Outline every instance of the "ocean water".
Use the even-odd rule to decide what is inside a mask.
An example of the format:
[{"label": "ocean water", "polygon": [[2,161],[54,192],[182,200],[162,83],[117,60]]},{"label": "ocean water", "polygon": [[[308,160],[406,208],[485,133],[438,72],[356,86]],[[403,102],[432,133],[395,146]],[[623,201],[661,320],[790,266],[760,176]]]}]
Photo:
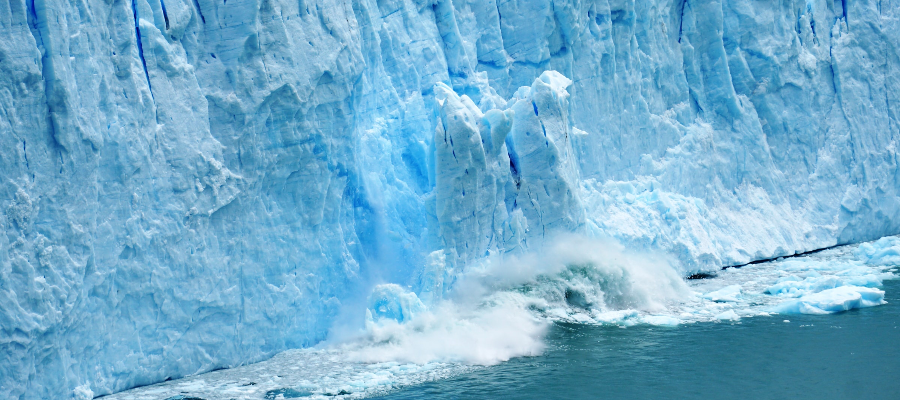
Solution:
[{"label": "ocean water", "polygon": [[732,322],[710,322],[668,327],[639,325],[626,328],[554,322],[546,338],[547,348],[541,356],[517,358],[501,364],[445,379],[405,388],[380,398],[396,400],[417,399],[536,399],[559,398],[662,399],[900,399],[900,280],[887,280],[883,287],[887,304],[827,315],[776,315],[747,318]]}]

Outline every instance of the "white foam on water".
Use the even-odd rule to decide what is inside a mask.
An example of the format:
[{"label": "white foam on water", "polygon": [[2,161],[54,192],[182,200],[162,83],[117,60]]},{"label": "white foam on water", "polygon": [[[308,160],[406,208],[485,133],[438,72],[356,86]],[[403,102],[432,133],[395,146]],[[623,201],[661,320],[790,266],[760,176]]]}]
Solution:
[{"label": "white foam on water", "polygon": [[405,324],[390,320],[368,325],[366,338],[337,346],[346,354],[348,360],[368,363],[379,362],[397,362],[423,364],[434,362],[450,362],[480,365],[492,365],[508,360],[513,357],[539,355],[544,347],[542,339],[548,326],[547,322],[536,318],[514,301],[510,302],[499,301],[473,309],[467,309],[448,302],[441,304],[433,311],[427,311]]},{"label": "white foam on water", "polygon": [[741,318],[779,314],[824,314],[884,304],[883,279],[894,279],[900,259],[900,237],[889,237],[873,242],[830,249],[808,255],[723,270],[711,279],[683,280],[672,260],[662,255],[631,252],[614,242],[564,236],[534,254],[489,257],[460,275],[446,297],[426,307],[413,293],[393,284],[376,286],[371,297],[364,329],[342,341],[321,348],[287,351],[263,362],[126,391],[107,398],[111,400],[156,400],[194,397],[209,400],[299,398],[362,398],[386,393],[402,387],[453,376],[518,357],[538,355],[543,351],[545,330],[553,322],[630,326],[642,324],[673,327],[687,323],[739,323]]}]

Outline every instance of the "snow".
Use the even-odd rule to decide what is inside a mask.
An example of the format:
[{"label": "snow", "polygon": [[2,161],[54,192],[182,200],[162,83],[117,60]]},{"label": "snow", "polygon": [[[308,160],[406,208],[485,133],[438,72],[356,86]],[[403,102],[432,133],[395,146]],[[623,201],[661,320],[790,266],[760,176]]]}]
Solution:
[{"label": "snow", "polygon": [[[267,359],[287,349],[307,348],[366,325],[367,299],[380,284],[394,300],[382,324],[407,320],[404,309],[425,317],[446,300],[461,306],[458,321],[474,319],[465,303],[489,299],[503,307],[530,304],[565,321],[704,322],[731,309],[740,317],[769,312],[753,300],[793,301],[834,288],[875,288],[887,271],[871,267],[896,265],[896,238],[860,247],[859,264],[780,265],[770,274],[751,267],[722,272],[718,281],[740,286],[740,296],[693,297],[725,288],[685,285],[680,276],[900,233],[900,182],[896,109],[900,90],[894,51],[900,32],[899,9],[870,0],[847,2],[846,10],[827,0],[794,3],[641,1],[623,2],[436,0],[191,1],[11,0],[0,11],[0,262],[0,398],[82,398]],[[489,356],[491,360],[526,353],[540,344],[526,333],[514,348]],[[854,289],[861,299],[838,302],[840,307],[874,301],[874,294]],[[790,274],[799,279],[770,295],[763,291]],[[810,299],[809,306],[828,308],[844,297]],[[516,291],[538,275],[549,282]],[[581,259],[565,249],[588,250]],[[500,288],[484,284],[501,276]]]}]

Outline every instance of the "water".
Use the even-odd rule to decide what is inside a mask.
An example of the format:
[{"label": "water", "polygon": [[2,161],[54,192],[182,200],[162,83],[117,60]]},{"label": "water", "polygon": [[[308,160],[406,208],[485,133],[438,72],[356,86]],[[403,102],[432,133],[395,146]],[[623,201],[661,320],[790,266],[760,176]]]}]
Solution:
[{"label": "water", "polygon": [[[455,285],[457,302],[442,302],[402,323],[391,319],[368,323],[361,336],[308,349],[289,350],[263,362],[188,377],[113,394],[107,400],[170,400],[193,398],[208,400],[257,400],[273,398],[356,399],[387,395],[386,399],[529,398],[783,398],[812,399],[877,398],[900,399],[900,328],[900,280],[895,280],[900,266],[900,237],[888,237],[869,243],[840,247],[805,255],[720,271],[712,279],[683,281],[666,263],[597,242],[569,241],[536,255],[513,258],[511,262],[472,267]],[[855,307],[861,308],[828,315],[815,315]]]},{"label": "water", "polygon": [[778,315],[742,319],[733,323],[699,323],[669,328],[640,325],[626,328],[562,323],[554,324],[547,337],[547,349],[542,356],[522,358],[448,379],[425,383],[389,394],[381,399],[436,399],[493,398],[535,399],[558,398],[610,398],[819,399],[842,399],[861,398],[900,399],[900,280],[884,281],[887,304],[830,315]]}]

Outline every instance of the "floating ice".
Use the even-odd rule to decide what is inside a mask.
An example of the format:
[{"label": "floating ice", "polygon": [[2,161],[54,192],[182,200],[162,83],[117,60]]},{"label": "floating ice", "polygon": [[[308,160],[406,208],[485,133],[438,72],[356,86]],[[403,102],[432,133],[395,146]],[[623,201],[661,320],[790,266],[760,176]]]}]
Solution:
[{"label": "floating ice", "polygon": [[[761,264],[729,269],[718,274],[717,278],[692,283],[694,290],[700,289],[702,299],[714,301],[729,297],[729,303],[718,306],[745,310],[740,314],[764,315],[770,312],[824,314],[883,304],[884,293],[879,289],[884,279],[895,279],[896,275],[890,271],[895,266],[883,263],[883,259],[870,256],[872,248],[889,249],[896,236],[878,240],[877,245],[866,243],[856,246],[847,246],[827,250],[806,256],[779,260]],[[737,298],[726,295],[735,291],[735,284],[730,282],[740,282],[742,296]],[[708,315],[702,310],[695,309],[687,313],[696,316]],[[717,306],[709,305],[709,310],[715,310]],[[715,289],[704,289],[711,286]]]},{"label": "floating ice", "polygon": [[727,310],[715,316],[715,319],[720,320],[724,320],[735,321],[740,319],[740,316],[733,310]]},{"label": "floating ice", "polygon": [[703,295],[702,297],[706,299],[711,300],[715,302],[737,302],[742,298],[741,293],[741,285],[731,285],[724,288]]},{"label": "floating ice", "polygon": [[644,316],[639,320],[646,324],[652,325],[663,326],[668,326],[673,327],[678,325],[683,322],[679,319],[671,316],[659,315],[647,315],[649,316]]},{"label": "floating ice", "polygon": [[877,265],[900,265],[900,237],[894,236],[888,236],[880,239],[876,241],[860,244],[855,253],[860,258],[864,259],[866,263]]},{"label": "floating ice", "polygon": [[805,295],[795,300],[785,301],[772,309],[777,312],[788,314],[826,314],[879,305],[884,304],[884,292],[878,289],[852,286],[842,286]]}]

